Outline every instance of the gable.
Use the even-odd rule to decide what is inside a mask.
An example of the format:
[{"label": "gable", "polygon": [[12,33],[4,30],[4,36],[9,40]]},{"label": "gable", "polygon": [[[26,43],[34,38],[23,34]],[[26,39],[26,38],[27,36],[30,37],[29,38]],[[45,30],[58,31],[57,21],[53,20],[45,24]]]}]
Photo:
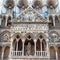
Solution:
[{"label": "gable", "polygon": [[13,20],[15,22],[48,22],[48,20],[46,20],[43,16],[39,15],[41,14],[39,13],[34,9],[31,7],[29,7],[23,11],[18,17]]}]

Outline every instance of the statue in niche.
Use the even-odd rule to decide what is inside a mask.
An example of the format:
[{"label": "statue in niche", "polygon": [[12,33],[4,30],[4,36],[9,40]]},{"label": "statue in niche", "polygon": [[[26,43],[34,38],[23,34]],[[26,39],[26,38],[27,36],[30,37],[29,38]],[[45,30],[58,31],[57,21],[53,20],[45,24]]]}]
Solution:
[{"label": "statue in niche", "polygon": [[31,45],[29,41],[28,44],[26,48],[26,55],[29,55],[27,56],[31,55]]}]

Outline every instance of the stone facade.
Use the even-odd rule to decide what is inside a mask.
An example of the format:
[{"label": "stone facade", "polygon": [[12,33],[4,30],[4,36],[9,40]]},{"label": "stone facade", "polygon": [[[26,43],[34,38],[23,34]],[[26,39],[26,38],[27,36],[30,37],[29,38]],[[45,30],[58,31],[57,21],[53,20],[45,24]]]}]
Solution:
[{"label": "stone facade", "polygon": [[[3,14],[3,10],[0,16],[0,60],[60,60],[60,16],[59,11],[57,14],[56,9],[58,5],[58,2],[55,0],[37,0],[29,1],[29,2],[26,0],[19,0],[17,4],[14,0],[6,0],[6,1],[3,5],[3,6],[6,10],[5,14],[4,12]],[[44,2],[44,3],[41,2],[45,1]]]}]

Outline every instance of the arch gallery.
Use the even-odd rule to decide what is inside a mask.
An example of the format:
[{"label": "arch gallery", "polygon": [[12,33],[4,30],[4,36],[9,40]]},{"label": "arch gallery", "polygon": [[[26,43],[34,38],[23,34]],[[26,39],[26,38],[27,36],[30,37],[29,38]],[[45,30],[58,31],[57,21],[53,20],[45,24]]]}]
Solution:
[{"label": "arch gallery", "polygon": [[[35,0],[28,2],[26,1],[28,0],[20,0],[16,2],[15,0],[6,0],[4,4],[3,2],[3,5],[4,9],[2,9],[0,17],[0,60],[60,60],[60,16],[59,11],[57,14],[56,9],[58,5],[58,4],[57,0]],[[2,10],[4,10],[5,8],[6,12]]]}]

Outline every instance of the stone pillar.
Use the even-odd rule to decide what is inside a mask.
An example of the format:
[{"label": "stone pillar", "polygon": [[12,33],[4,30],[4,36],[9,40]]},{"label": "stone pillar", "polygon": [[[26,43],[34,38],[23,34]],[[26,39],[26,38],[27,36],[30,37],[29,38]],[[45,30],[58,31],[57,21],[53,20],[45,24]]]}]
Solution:
[{"label": "stone pillar", "polygon": [[5,28],[7,25],[7,15],[6,17]]},{"label": "stone pillar", "polygon": [[24,45],[25,39],[22,39],[23,45],[22,49],[23,47],[22,52],[22,56],[24,56]]},{"label": "stone pillar", "polygon": [[56,60],[58,60],[58,49],[56,47],[55,51],[56,49]]},{"label": "stone pillar", "polygon": [[5,47],[3,47],[2,50],[1,60],[3,60],[4,54]]},{"label": "stone pillar", "polygon": [[11,58],[11,55],[13,50],[13,46],[12,45],[13,41],[12,36],[14,34],[11,34],[11,44],[10,49],[9,58]]},{"label": "stone pillar", "polygon": [[41,57],[42,55],[42,40],[40,41],[41,51]]},{"label": "stone pillar", "polygon": [[47,54],[48,58],[50,55],[49,50],[49,46],[48,41],[46,42],[47,46],[47,50],[46,48]]},{"label": "stone pillar", "polygon": [[55,16],[53,16],[53,25],[55,28]]},{"label": "stone pillar", "polygon": [[0,17],[0,26],[2,22],[1,23],[2,19]]},{"label": "stone pillar", "polygon": [[18,51],[18,40],[17,40],[16,51]]},{"label": "stone pillar", "polygon": [[36,39],[34,39],[34,44],[35,44],[34,48],[35,52],[35,57],[36,55]]}]

